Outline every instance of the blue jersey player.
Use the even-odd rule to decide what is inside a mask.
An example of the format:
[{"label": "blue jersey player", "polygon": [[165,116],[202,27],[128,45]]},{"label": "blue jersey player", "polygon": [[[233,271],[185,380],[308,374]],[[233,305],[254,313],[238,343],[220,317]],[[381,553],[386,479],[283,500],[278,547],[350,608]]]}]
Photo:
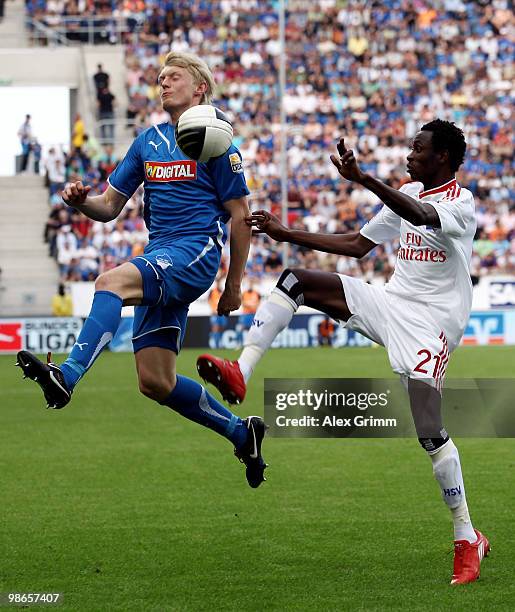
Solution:
[{"label": "blue jersey player", "polygon": [[174,125],[185,110],[196,105],[211,102],[214,85],[213,77],[205,61],[191,54],[171,52],[167,56],[159,76],[162,106],[171,115],[171,122],[151,127],[138,136],[123,159],[109,178],[109,188],[100,196],[89,196],[90,187],[78,182],[67,185],[63,197],[64,201],[94,220],[106,222],[116,218],[140,184],[144,184],[144,218],[149,231],[149,242],[143,254],[98,277],[91,312],[68,358],[59,366],[51,362],[44,364],[28,351],[18,353],[18,363],[25,375],[38,383],[43,391],[49,407],[62,408],[69,402],[74,388],[117,331],[123,305],[135,305],[133,344],[140,391],[148,397],[175,410],[187,418],[212,429],[230,440],[235,445],[235,454],[246,466],[247,479],[251,487],[257,487],[264,479],[263,473],[266,466],[261,455],[261,445],[266,429],[261,417],[252,417],[242,420],[213,398],[199,383],[176,373],[176,360],[184,335],[189,305],[212,285],[219,267],[222,247],[226,236],[226,223],[231,220],[230,261],[225,287],[218,304],[218,315],[227,315],[241,305],[241,282],[249,250],[251,230],[244,221],[249,212],[246,198],[248,191],[242,171],[240,154],[233,145],[224,156],[201,163],[187,158],[175,143]]}]

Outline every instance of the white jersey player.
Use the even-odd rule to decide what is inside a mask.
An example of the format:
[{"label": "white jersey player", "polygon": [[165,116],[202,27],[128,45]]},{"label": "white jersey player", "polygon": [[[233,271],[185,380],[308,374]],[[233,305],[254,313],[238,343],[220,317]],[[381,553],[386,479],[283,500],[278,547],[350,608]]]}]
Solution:
[{"label": "white jersey player", "polygon": [[340,275],[350,312],[354,313],[345,324],[387,348],[393,370],[408,377],[423,379],[441,390],[450,353],[459,344],[469,317],[472,299],[472,286],[469,268],[476,225],[473,194],[460,186],[454,178],[440,186],[426,190],[421,182],[413,182],[402,186],[399,191],[422,203],[429,203],[439,216],[440,227],[429,225],[414,225],[386,206],[360,230],[360,234],[376,245],[399,238],[399,246],[394,274],[385,287],[371,287],[359,279]]},{"label": "white jersey player", "polygon": [[434,313],[434,317],[441,323],[451,350],[457,346],[469,317],[472,299],[472,286],[469,268],[472,251],[472,243],[476,228],[474,201],[472,193],[458,184],[455,178],[434,189],[425,190],[421,182],[413,182],[403,185],[400,191],[422,202],[429,203],[437,212],[441,227],[425,226],[415,226],[385,206],[372,220],[361,229],[361,234],[376,244],[399,238],[400,243],[395,270],[391,280],[386,286],[388,293],[410,300],[429,304]]},{"label": "white jersey player", "polygon": [[286,327],[299,306],[304,304],[324,312],[348,327],[358,331],[387,349],[392,369],[402,377],[408,390],[412,414],[420,443],[430,456],[434,473],[453,518],[455,547],[454,569],[450,584],[464,584],[478,579],[482,557],[487,555],[490,547],[485,536],[473,528],[468,510],[458,450],[443,427],[441,413],[441,390],[450,354],[459,343],[468,320],[472,298],[472,288],[469,270],[476,220],[472,193],[458,184],[455,175],[464,158],[466,145],[462,131],[452,123],[436,119],[422,127],[415,137],[407,161],[407,169],[413,181],[396,190],[361,171],[352,151],[347,149],[342,138],[338,145],[338,156],[332,155],[330,159],[345,179],[359,183],[377,195],[384,204],[380,212],[357,233],[327,235],[287,229],[270,213],[261,210],[249,217],[249,224],[275,239],[330,253],[361,258],[379,244],[398,239],[400,243],[394,275],[385,286],[368,285],[360,279],[331,273],[294,269],[284,270],[269,299],[258,308],[241,355],[237,361],[229,361],[209,355],[200,356],[196,364],[200,375],[216,386],[228,402],[239,403],[245,398],[246,384],[256,365],[279,332]]}]

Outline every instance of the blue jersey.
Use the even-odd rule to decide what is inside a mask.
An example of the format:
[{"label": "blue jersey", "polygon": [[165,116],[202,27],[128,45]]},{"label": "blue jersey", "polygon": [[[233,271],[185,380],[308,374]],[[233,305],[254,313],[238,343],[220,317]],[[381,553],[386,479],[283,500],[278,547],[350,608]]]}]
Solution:
[{"label": "blue jersey", "polygon": [[176,144],[173,125],[165,123],[148,128],[136,138],[124,158],[109,177],[109,184],[129,199],[140,184],[144,182],[144,219],[149,232],[148,250],[166,246],[179,237],[196,236],[210,236],[222,246],[226,235],[225,226],[231,215],[224,209],[223,203],[249,194],[243,173],[241,156],[237,148],[232,145],[226,154],[203,163],[188,159]]}]

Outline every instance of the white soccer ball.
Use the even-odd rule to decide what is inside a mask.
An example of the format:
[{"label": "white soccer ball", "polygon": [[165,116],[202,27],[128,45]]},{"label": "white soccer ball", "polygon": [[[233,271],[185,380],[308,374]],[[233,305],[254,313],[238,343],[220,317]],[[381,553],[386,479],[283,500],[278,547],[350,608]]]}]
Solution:
[{"label": "white soccer ball", "polygon": [[233,128],[227,116],[221,110],[211,105],[204,104],[190,107],[180,116],[175,129],[175,136],[177,144],[184,153],[190,158],[201,162],[205,162],[214,157],[218,157],[226,153],[231,145],[233,137]]}]

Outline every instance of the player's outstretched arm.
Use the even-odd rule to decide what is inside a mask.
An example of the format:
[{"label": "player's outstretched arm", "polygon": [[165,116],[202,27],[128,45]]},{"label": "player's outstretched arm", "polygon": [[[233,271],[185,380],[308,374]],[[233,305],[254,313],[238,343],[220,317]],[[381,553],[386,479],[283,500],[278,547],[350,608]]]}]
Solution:
[{"label": "player's outstretched arm", "polygon": [[218,314],[228,316],[230,312],[238,309],[241,304],[241,284],[249,252],[251,235],[251,231],[246,222],[246,218],[250,213],[246,197],[225,201],[224,206],[231,216],[230,257],[229,267],[224,290],[218,304]]},{"label": "player's outstretched arm", "polygon": [[247,222],[258,233],[264,233],[279,242],[286,242],[333,254],[350,256],[356,258],[361,258],[377,245],[358,232],[343,234],[330,234],[312,233],[305,231],[288,229],[272,214],[263,210],[257,211],[247,218]]},{"label": "player's outstretched arm", "polygon": [[372,176],[361,171],[352,150],[347,149],[342,137],[337,146],[339,156],[331,155],[330,159],[343,177],[350,181],[357,182],[374,193],[385,205],[402,218],[416,226],[425,225],[440,227],[440,219],[435,209],[431,204],[419,201],[385,184]]},{"label": "player's outstretched arm", "polygon": [[128,199],[125,196],[109,186],[103,194],[96,196],[88,196],[91,186],[84,186],[81,181],[66,184],[62,198],[65,203],[70,206],[77,209],[88,217],[96,221],[106,222],[115,219],[121,211]]}]

